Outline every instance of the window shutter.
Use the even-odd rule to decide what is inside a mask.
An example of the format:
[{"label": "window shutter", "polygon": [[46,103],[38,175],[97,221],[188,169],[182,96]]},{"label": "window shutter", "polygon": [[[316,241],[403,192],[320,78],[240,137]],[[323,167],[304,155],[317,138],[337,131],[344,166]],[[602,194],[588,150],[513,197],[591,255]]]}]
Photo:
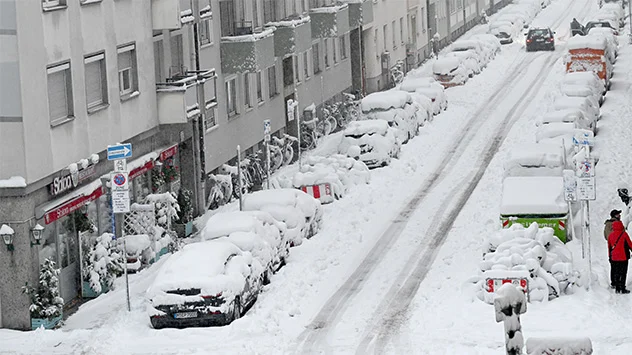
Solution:
[{"label": "window shutter", "polygon": [[163,44],[162,39],[158,41],[154,41],[153,45],[154,45],[155,72],[155,81],[159,83],[164,82],[163,74]]},{"label": "window shutter", "polygon": [[175,35],[171,37],[170,43],[171,45],[170,51],[171,49],[171,63],[172,61],[171,75],[182,74],[184,65],[183,54],[183,48],[182,35]]},{"label": "window shutter", "polygon": [[132,60],[131,51],[127,51],[118,54],[118,70],[120,71],[127,68],[132,68]]},{"label": "window shutter", "polygon": [[89,108],[103,103],[102,82],[101,67],[102,61],[100,60],[98,61],[92,62],[85,65],[87,105]]},{"label": "window shutter", "polygon": [[57,119],[68,117],[68,104],[66,82],[66,70],[63,70],[48,74],[48,94],[49,104],[50,120],[53,121]]}]

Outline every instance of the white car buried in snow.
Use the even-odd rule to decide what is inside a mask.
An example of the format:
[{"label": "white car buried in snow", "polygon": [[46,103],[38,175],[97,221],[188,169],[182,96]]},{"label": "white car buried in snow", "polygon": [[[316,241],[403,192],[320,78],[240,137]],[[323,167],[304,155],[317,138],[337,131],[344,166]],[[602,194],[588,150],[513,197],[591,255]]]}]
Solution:
[{"label": "white car buried in snow", "polygon": [[415,104],[410,93],[399,90],[388,90],[390,91],[377,92],[370,94],[362,99],[362,115],[366,118],[372,120],[377,120],[381,119],[387,121],[389,126],[396,129],[397,136],[399,144],[405,144],[412,138],[418,134],[418,129],[428,118],[420,109],[419,105]]},{"label": "white car buried in snow", "polygon": [[446,88],[459,85],[463,85],[469,78],[473,74],[473,70],[467,66],[462,58],[454,57],[445,57],[437,59],[433,66],[433,77]]},{"label": "white car buried in snow", "polygon": [[564,109],[556,111],[551,111],[546,114],[536,122],[536,126],[542,126],[548,124],[559,122],[566,123],[571,123],[575,125],[575,128],[590,130],[595,132],[596,128],[596,122],[592,119],[588,119],[584,113],[581,109],[571,109]]},{"label": "white car buried in snow", "polygon": [[556,99],[553,106],[553,110],[575,109],[579,109],[583,111],[587,119],[593,120],[596,122],[600,117],[600,111],[598,103],[592,102],[589,98],[583,97],[577,97],[563,96]]},{"label": "white car buried in snow", "polygon": [[[413,77],[415,78],[406,77],[399,87],[400,90],[419,95],[425,96],[431,100],[433,114],[436,115],[447,109],[448,104],[447,97],[445,94],[445,88],[432,77]],[[413,95],[413,99],[415,99],[416,95]]]},{"label": "white car buried in snow", "polygon": [[390,164],[392,158],[398,158],[401,147],[396,138],[396,129],[389,127],[388,121],[380,120],[351,121],[343,133],[343,138],[338,148],[340,154],[346,154],[351,157],[356,158],[365,163],[367,167],[374,168],[386,166]]},{"label": "white car buried in snow", "polygon": [[147,293],[149,299],[148,312],[152,326],[157,329],[168,327],[181,328],[195,326],[225,325],[241,317],[243,310],[254,303],[262,287],[264,270],[261,264],[249,252],[244,252],[232,243],[216,241],[207,241],[187,245],[181,250],[172,255],[160,268],[154,281]]}]

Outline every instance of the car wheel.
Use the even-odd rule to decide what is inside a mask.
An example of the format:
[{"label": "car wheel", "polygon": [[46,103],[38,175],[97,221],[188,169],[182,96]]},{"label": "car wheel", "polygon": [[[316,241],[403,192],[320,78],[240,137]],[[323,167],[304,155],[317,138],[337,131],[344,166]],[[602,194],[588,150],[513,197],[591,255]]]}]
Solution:
[{"label": "car wheel", "polygon": [[240,301],[239,297],[235,297],[233,306],[232,319],[231,321],[234,321],[240,318],[242,314],[242,310]]}]

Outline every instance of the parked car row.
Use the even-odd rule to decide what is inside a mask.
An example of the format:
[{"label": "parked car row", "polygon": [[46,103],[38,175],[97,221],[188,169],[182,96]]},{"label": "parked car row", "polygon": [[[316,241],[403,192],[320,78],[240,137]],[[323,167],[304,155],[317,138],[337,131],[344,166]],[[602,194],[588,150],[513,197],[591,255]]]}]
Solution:
[{"label": "parked car row", "polygon": [[437,59],[432,68],[434,78],[445,87],[450,87],[464,84],[468,79],[481,72],[500,50],[500,41],[492,35],[488,34],[473,35],[469,40],[457,40],[448,48],[448,52],[442,57]]},{"label": "parked car row", "polygon": [[290,188],[258,191],[244,196],[243,211],[215,213],[207,222],[201,233],[201,241],[187,245],[168,259],[161,267],[148,292],[149,304],[147,309],[153,328],[225,325],[240,317],[256,300],[264,285],[270,282],[270,276],[285,265],[291,246],[301,244],[304,238],[310,238],[320,230],[322,222],[322,210],[320,202],[302,191]]},{"label": "parked car row", "polygon": [[493,35],[499,40],[501,44],[510,44],[522,33],[523,29],[528,28],[529,25],[542,8],[547,7],[550,1],[534,0],[519,0],[503,9],[495,19],[489,23],[488,33]]}]

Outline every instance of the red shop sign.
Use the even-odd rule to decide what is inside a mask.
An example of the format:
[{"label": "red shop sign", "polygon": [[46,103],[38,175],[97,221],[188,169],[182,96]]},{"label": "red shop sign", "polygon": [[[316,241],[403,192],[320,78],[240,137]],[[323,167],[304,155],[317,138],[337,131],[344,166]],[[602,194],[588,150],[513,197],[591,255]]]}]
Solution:
[{"label": "red shop sign", "polygon": [[145,173],[150,170],[154,167],[154,162],[155,161],[151,160],[147,162],[142,166],[134,169],[129,173],[129,180],[131,180]]},{"label": "red shop sign", "polygon": [[90,194],[88,195],[83,195],[79,196],[74,199],[69,201],[46,212],[44,216],[45,223],[49,224],[74,212],[78,210],[82,207],[91,202],[99,198],[103,193],[102,187],[99,187]]},{"label": "red shop sign", "polygon": [[176,154],[178,150],[178,145],[176,144],[168,148],[160,153],[160,160],[164,162],[166,160],[176,155]]}]

